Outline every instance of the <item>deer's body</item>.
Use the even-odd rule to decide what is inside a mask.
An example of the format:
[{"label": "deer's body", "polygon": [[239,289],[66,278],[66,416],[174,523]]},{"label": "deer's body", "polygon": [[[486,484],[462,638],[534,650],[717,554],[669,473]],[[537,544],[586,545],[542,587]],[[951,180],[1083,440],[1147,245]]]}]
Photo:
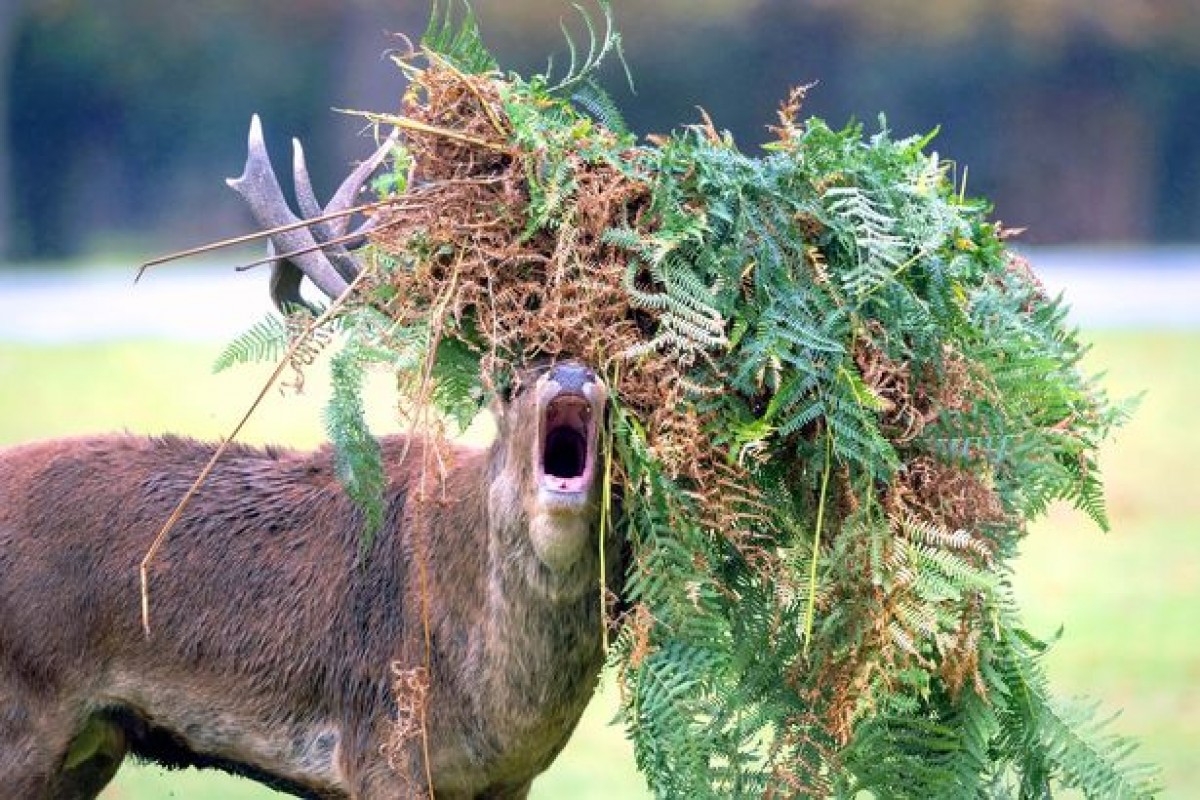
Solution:
[{"label": "deer's body", "polygon": [[[360,563],[361,517],[334,476],[332,454],[232,447],[192,502],[151,567],[151,636],[140,629],[138,565],[149,543],[213,451],[212,446],[178,438],[103,437],[27,445],[0,452],[0,782],[10,797],[93,798],[128,751],[171,765],[216,765],[309,797],[427,797],[424,745],[438,798],[519,797],[562,748],[591,695],[600,664],[594,481],[572,478],[584,494],[547,494],[541,481],[544,401],[523,403],[490,450],[451,449],[444,460],[445,480],[425,474],[430,500],[416,501],[424,459],[421,442],[382,441],[388,476],[385,523]],[[399,670],[430,669],[424,718],[406,709],[423,704],[392,685]],[[398,723],[409,727],[395,747]]]},{"label": "deer's body", "polygon": [[[362,518],[335,477],[333,454],[234,447],[224,456],[171,532],[150,573],[150,637],[140,627],[138,567],[150,544],[211,456],[214,446],[179,438],[104,437],[50,442],[0,450],[0,796],[29,800],[91,800],[131,752],[168,765],[219,766],[306,797],[381,800],[385,798],[520,798],[565,744],[591,695],[601,662],[598,540],[599,426],[607,400],[604,385],[582,364],[567,362],[548,367],[512,399],[497,404],[499,435],[488,450],[454,449],[427,459],[422,442],[392,438],[381,442],[387,479],[384,522],[366,553],[360,553]],[[270,294],[282,309],[305,303],[298,290],[305,276],[333,300],[349,290],[361,267],[351,252],[373,221],[345,236],[358,190],[391,149],[391,138],[349,175],[323,210],[315,199],[299,143],[294,144],[294,179],[302,214],[327,221],[307,226],[289,210],[271,165],[256,116],[251,125],[244,175],[230,182],[268,233],[275,262]]]}]

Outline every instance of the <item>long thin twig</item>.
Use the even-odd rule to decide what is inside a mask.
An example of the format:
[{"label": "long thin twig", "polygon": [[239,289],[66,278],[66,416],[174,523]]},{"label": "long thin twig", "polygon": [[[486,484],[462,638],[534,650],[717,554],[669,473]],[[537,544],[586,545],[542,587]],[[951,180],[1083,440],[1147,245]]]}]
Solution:
[{"label": "long thin twig", "polygon": [[[609,647],[608,624],[606,539],[611,525],[612,483],[612,469],[616,419],[614,413],[609,421],[605,444],[602,492],[599,531],[599,590],[602,652],[607,659]],[[611,386],[614,393],[620,389],[620,363],[619,359],[615,364]]]},{"label": "long thin twig", "polygon": [[407,117],[396,115],[350,109],[335,109],[344,113],[361,116],[374,123],[381,123],[405,129],[458,141],[478,147],[504,153],[512,153],[511,147],[507,143],[491,141],[459,131],[432,125]]},{"label": "long thin twig", "polygon": [[[445,313],[456,291],[461,255],[443,299],[439,301],[431,325],[432,337],[426,352],[426,358],[420,388],[418,392],[418,414],[428,413],[437,350],[442,335]],[[428,584],[428,527],[419,523],[416,529],[423,532],[424,538],[418,536],[418,574],[422,624],[424,637],[426,674],[432,677],[432,636],[429,607]],[[426,709],[422,708],[421,718],[422,748],[427,783],[430,797],[434,797],[432,767]],[[429,446],[423,450],[417,514],[425,514],[427,506],[426,481],[429,463]],[[445,470],[440,465],[442,495],[445,500]],[[436,441],[431,443],[435,457],[440,458],[439,448]]]},{"label": "long thin twig", "polygon": [[138,282],[147,269],[170,262],[253,241],[285,232],[340,218],[357,213],[363,213],[380,208],[393,200],[383,199],[339,211],[301,220],[291,223],[238,236],[158,257],[141,264],[133,282]]},{"label": "long thin twig", "polygon": [[314,333],[334,316],[354,293],[359,283],[368,272],[364,270],[347,288],[322,315],[311,322],[293,342],[261,389],[256,398],[230,433],[220,444],[191,486],[157,534],[139,566],[142,624],[145,635],[150,637],[148,572],[150,564],[165,541],[168,534],[178,522],[187,506],[206,480],[225,451],[238,435],[250,417],[256,410],[296,353]]},{"label": "long thin twig", "polygon": [[247,271],[253,268],[281,260],[288,260],[298,256],[322,250],[327,247],[348,243],[368,235],[373,232],[396,226],[405,220],[395,220],[373,227],[368,231],[358,230],[324,241],[317,242],[313,245],[282,253],[276,253],[241,264],[234,269],[239,272]]}]

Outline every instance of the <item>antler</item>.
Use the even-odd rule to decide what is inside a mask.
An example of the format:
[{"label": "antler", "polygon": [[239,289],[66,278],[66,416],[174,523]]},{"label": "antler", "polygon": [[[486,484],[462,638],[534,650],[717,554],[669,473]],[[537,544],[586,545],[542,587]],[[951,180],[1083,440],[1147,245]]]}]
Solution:
[{"label": "antler", "polygon": [[297,217],[287,203],[267,152],[259,117],[256,113],[252,118],[249,131],[247,160],[241,176],[226,181],[247,203],[258,225],[273,231],[268,238],[268,256],[275,256],[270,284],[270,296],[280,311],[295,305],[309,306],[300,293],[300,283],[306,275],[317,288],[331,299],[339,297],[357,276],[361,265],[351,252],[362,244],[373,223],[370,218],[351,234],[346,233],[354,208],[352,204],[362,186],[383,160],[397,137],[395,132],[367,159],[347,176],[324,208],[318,202],[309,176],[302,146],[293,138],[293,177],[299,209],[304,218]]}]

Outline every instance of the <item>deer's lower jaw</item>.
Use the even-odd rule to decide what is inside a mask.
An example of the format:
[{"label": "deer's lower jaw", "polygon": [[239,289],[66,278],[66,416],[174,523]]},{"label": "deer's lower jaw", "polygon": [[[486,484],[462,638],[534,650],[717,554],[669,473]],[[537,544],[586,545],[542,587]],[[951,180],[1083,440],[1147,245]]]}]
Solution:
[{"label": "deer's lower jaw", "polygon": [[540,562],[552,572],[561,576],[573,574],[581,564],[591,538],[591,528],[588,517],[580,515],[566,515],[549,513],[539,513],[529,521],[529,539]]}]

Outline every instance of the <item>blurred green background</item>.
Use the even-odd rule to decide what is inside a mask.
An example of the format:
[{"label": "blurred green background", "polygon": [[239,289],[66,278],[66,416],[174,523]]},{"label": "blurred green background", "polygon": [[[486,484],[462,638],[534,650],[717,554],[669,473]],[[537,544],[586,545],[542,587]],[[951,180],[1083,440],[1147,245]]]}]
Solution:
[{"label": "blurred green background", "polygon": [[[788,86],[818,81],[805,110],[838,124],[883,113],[899,135],[942,128],[934,147],[969,173],[968,192],[990,197],[1006,225],[1028,227],[1024,243],[1072,247],[1075,277],[1124,271],[1124,289],[1108,290],[1110,308],[1141,306],[1139,329],[1098,325],[1085,332],[1097,345],[1089,361],[1119,397],[1148,391],[1139,413],[1105,451],[1114,532],[1101,536],[1082,518],[1059,509],[1035,527],[1017,573],[1029,620],[1044,635],[1066,627],[1049,660],[1059,692],[1088,694],[1125,713],[1115,727],[1144,741],[1144,756],[1163,765],[1167,798],[1200,797],[1192,774],[1200,762],[1200,602],[1200,427],[1192,418],[1200,388],[1200,282],[1174,279],[1200,269],[1200,1],[1185,0],[614,0],[638,92],[631,95],[613,64],[604,76],[635,130],[654,133],[698,119],[701,105],[747,149],[761,141]],[[246,231],[251,223],[221,179],[241,170],[249,114],[260,111],[277,161],[293,134],[304,139],[319,193],[325,194],[366,147],[358,121],[331,108],[394,109],[404,86],[382,51],[405,45],[388,32],[420,34],[429,10],[425,0],[0,0],[0,445],[41,437],[98,431],[177,432],[211,439],[226,434],[265,374],[253,368],[213,377],[208,368],[224,341],[199,330],[188,342],[120,327],[130,308],[150,306],[188,327],[190,313],[219,317],[235,331],[257,321],[254,313],[179,289],[156,296],[167,274],[130,290],[127,278],[140,258]],[[535,798],[637,798],[645,793],[614,715],[617,690],[607,683],[565,754],[535,786]],[[567,0],[475,0],[487,38],[506,67],[539,69],[551,51],[563,52],[559,19],[581,28]],[[105,799],[272,797],[246,781],[126,767]],[[245,438],[304,446],[321,440],[319,365],[301,398],[272,395]],[[65,293],[115,281],[95,263],[118,263],[119,307],[105,293],[68,305]],[[386,385],[379,385],[372,414],[379,432],[395,427]],[[214,282],[240,259],[232,255],[199,279]],[[265,298],[265,276],[250,274],[240,280]],[[25,294],[31,280],[45,291]]]}]

